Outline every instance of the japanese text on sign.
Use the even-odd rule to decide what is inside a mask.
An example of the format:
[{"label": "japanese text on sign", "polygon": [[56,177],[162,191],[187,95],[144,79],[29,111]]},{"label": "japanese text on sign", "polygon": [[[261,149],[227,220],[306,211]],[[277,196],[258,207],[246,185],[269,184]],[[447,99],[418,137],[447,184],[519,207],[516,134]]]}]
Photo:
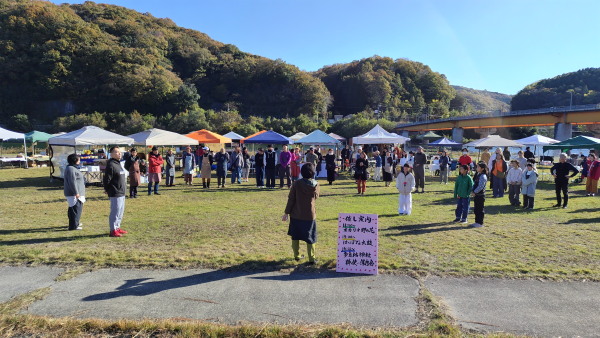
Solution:
[{"label": "japanese text on sign", "polygon": [[378,274],[378,215],[372,214],[352,214],[340,213],[338,219],[338,247],[336,272],[342,272],[372,274]]}]

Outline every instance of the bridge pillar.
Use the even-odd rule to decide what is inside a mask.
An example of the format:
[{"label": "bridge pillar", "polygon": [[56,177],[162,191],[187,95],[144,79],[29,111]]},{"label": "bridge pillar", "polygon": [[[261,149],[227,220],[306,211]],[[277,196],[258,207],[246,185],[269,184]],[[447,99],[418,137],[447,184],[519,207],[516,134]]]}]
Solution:
[{"label": "bridge pillar", "polygon": [[457,127],[452,129],[452,138],[454,142],[462,143],[463,141],[464,129],[459,127]]},{"label": "bridge pillar", "polygon": [[404,137],[409,137],[409,131],[407,130],[402,130],[400,135]]},{"label": "bridge pillar", "polygon": [[572,137],[572,125],[569,123],[556,123],[555,126],[554,133],[554,137],[556,140],[563,141],[568,139]]}]

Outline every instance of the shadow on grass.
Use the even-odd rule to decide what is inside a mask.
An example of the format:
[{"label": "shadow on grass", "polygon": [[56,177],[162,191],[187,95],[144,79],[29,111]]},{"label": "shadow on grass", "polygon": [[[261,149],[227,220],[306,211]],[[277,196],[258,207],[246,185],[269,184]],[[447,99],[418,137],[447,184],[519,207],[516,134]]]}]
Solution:
[{"label": "shadow on grass", "polygon": [[9,241],[0,241],[0,246],[9,246],[20,245],[37,244],[50,243],[63,242],[74,241],[80,239],[96,238],[103,237],[107,237],[107,234],[94,234],[96,235],[74,236],[63,237],[41,238],[29,239]]},{"label": "shadow on grass", "polygon": [[67,227],[65,226],[61,226],[63,227],[46,227],[38,228],[20,229],[16,229],[6,230],[0,229],[0,235],[20,234],[27,233],[51,232],[62,231],[67,231]]},{"label": "shadow on grass", "polygon": [[64,185],[61,181],[55,180],[52,183],[49,176],[42,177],[36,177],[16,178],[9,181],[0,182],[0,187],[5,188],[21,188],[28,187],[47,188],[51,188],[45,190],[53,190]]},{"label": "shadow on grass", "polygon": [[[390,227],[390,228],[379,230],[386,236],[394,236],[415,235],[419,235],[438,232],[444,231],[461,230],[465,230],[469,229],[466,225],[461,225],[449,226],[450,224],[454,224],[456,223],[442,222],[438,222],[436,223],[424,224],[420,224],[401,226]],[[385,233],[392,231],[398,231],[400,232],[389,233]]]},{"label": "shadow on grass", "polygon": [[[287,264],[287,260],[270,261],[255,261],[248,261],[238,265],[218,270],[200,273],[192,275],[164,280],[152,280],[152,278],[144,278],[127,280],[113,291],[95,294],[83,298],[82,301],[98,301],[112,299],[129,296],[145,296],[171,290],[234,278],[238,278],[256,274],[261,272],[261,270],[271,270],[275,267]],[[257,279],[289,281],[314,279],[347,277],[347,274],[336,274],[328,272],[324,273],[308,273],[302,272],[302,268],[296,268],[293,272],[288,275],[275,276],[253,277]]]},{"label": "shadow on grass", "polygon": [[579,219],[572,219],[562,223],[560,224],[599,224],[600,222],[600,216],[599,218],[595,218]]}]

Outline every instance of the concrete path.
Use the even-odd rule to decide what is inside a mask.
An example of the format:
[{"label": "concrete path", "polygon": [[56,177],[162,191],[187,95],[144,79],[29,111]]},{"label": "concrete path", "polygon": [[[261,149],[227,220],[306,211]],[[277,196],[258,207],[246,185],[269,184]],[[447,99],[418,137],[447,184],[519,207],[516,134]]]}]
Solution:
[{"label": "concrete path", "polygon": [[[119,319],[164,318],[189,318],[229,324],[252,323],[306,324],[321,323],[330,324],[347,323],[359,327],[405,327],[418,323],[416,298],[419,292],[418,280],[405,276],[365,276],[325,272],[321,273],[233,272],[218,270],[146,270],[104,269],[80,275],[70,280],[59,282],[52,281],[62,270],[45,267],[28,268],[3,266],[0,270],[0,295],[2,300],[43,287],[52,286],[52,292],[44,299],[29,306],[27,313],[62,317]],[[538,336],[600,336],[600,283],[588,282],[560,282],[471,278],[450,278],[430,277],[425,280],[425,287],[446,304],[451,314],[463,327],[485,332],[502,332]]]}]

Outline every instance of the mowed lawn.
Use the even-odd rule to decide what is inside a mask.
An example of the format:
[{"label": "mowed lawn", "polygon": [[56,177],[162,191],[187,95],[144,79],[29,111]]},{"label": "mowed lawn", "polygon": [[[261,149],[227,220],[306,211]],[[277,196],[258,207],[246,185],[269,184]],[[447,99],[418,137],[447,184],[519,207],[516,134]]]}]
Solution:
[{"label": "mowed lawn", "polygon": [[[183,180],[178,177],[174,188],[162,188],[160,196],[147,196],[142,186],[139,199],[127,199],[123,228],[130,232],[123,238],[108,238],[108,200],[99,187],[88,187],[82,220],[84,231],[67,232],[67,207],[60,182],[50,182],[47,168],[0,170],[0,264],[55,264],[69,266],[80,265],[94,267],[189,268],[196,267],[246,269],[291,269],[298,266],[292,258],[286,223],[280,221],[287,199],[288,189],[270,191],[256,189],[252,182],[227,186],[224,190],[182,186]],[[369,182],[365,196],[357,196],[353,181],[342,176],[333,186],[321,185],[321,198],[317,201],[318,231],[317,255],[320,262],[316,269],[335,269],[338,213],[372,213],[380,216],[380,272],[385,273],[409,273],[472,276],[535,277],[600,280],[600,197],[585,197],[583,185],[573,185],[569,209],[555,209],[553,183],[539,182],[535,210],[531,212],[510,206],[507,199],[487,198],[485,228],[473,229],[451,222],[454,218],[453,184],[442,185],[429,176],[425,194],[413,194],[413,215],[397,216],[397,195],[395,187],[385,188],[382,182]]]}]

